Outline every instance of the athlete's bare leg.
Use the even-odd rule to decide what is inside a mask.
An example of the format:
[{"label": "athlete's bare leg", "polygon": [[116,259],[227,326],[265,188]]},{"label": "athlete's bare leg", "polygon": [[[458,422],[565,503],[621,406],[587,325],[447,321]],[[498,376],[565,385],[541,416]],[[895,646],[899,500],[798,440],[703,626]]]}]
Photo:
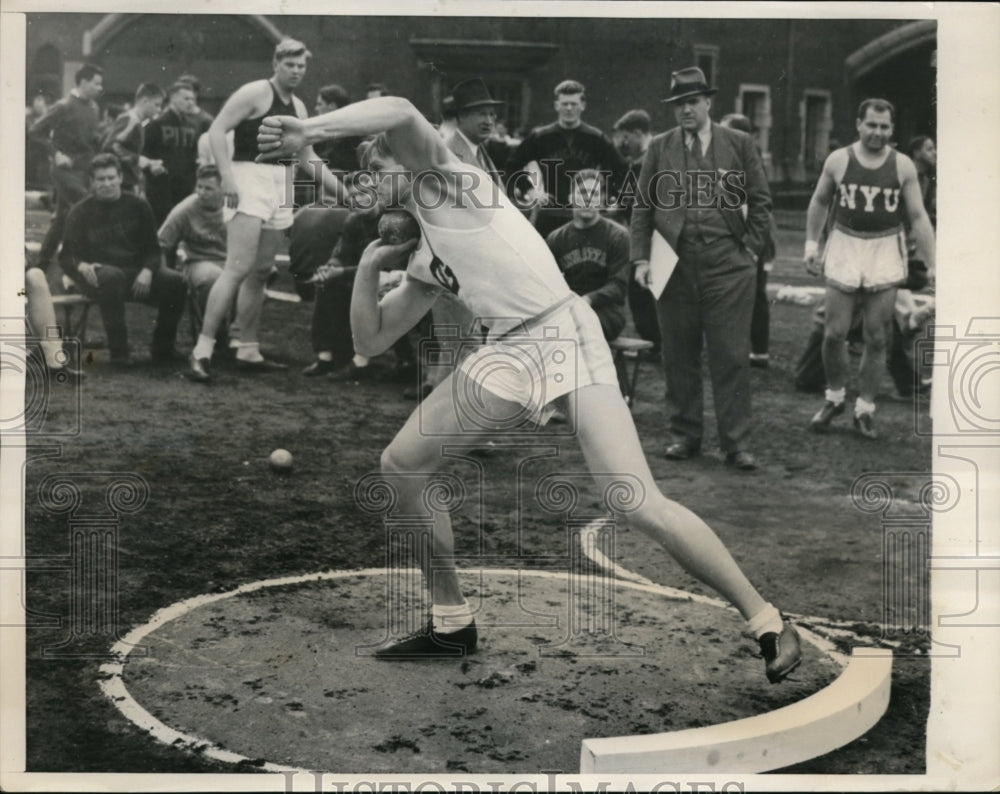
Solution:
[{"label": "athlete's bare leg", "polygon": [[885,369],[885,363],[889,325],[892,320],[897,289],[893,288],[871,294],[865,294],[863,301],[864,323],[864,348],[859,368],[859,397],[874,404],[878,391],[878,387]]},{"label": "athlete's bare leg", "polygon": [[628,475],[639,479],[645,493],[635,511],[622,515],[623,519],[655,540],[688,572],[717,591],[733,604],[747,620],[757,615],[767,604],[743,573],[717,535],[693,512],[664,496],[654,480],[643,451],[630,413],[617,386],[593,385],[579,389],[570,396],[571,414],[576,417],[578,438],[588,466],[602,490],[615,480],[615,475]]},{"label": "athlete's bare leg", "polygon": [[265,287],[283,238],[283,231],[268,229],[260,231],[254,264],[240,285],[237,297],[237,317],[240,329],[240,342],[246,344],[259,342],[259,334]]},{"label": "athlete's bare leg", "polygon": [[835,391],[844,388],[847,380],[849,365],[847,346],[847,336],[851,326],[856,296],[852,293],[847,293],[828,285],[825,295],[825,305],[824,332],[822,355],[828,390]]},{"label": "athlete's bare leg", "polygon": [[[255,266],[261,238],[262,219],[238,212],[227,225],[227,258],[223,271],[215,282],[209,294],[200,336],[204,339],[214,340],[217,332],[241,286]],[[251,308],[249,304],[256,292],[252,287],[244,301],[244,296],[240,296],[237,311],[241,325],[251,319],[244,313]],[[259,295],[261,299],[263,294],[261,285]],[[244,331],[241,326],[241,338]]]},{"label": "athlete's bare leg", "polygon": [[[463,387],[465,376],[459,371],[447,376],[416,409],[382,454],[381,470],[386,479],[395,489],[398,499],[396,510],[403,514],[426,514],[423,493],[431,476],[442,467],[442,447],[448,444],[474,444],[492,435],[489,416],[508,417],[517,413],[520,407],[482,390],[484,403],[476,405],[473,428],[464,428],[459,424],[457,410],[468,410],[460,405],[456,410],[456,393],[460,403],[463,395],[472,393]],[[454,563],[454,538],[448,512],[437,511],[434,515],[433,532],[428,544],[429,556],[423,554],[424,544],[417,543],[419,562],[434,604],[443,605],[460,604],[464,602]],[[462,379],[458,389],[454,387],[455,378]]]}]

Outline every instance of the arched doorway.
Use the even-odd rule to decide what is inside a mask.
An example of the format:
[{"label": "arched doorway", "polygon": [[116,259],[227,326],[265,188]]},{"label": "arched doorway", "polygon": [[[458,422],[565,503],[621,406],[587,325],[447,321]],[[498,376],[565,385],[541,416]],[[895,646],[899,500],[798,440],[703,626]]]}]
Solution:
[{"label": "arched doorway", "polygon": [[105,68],[105,97],[107,101],[129,101],[140,82],[150,81],[166,87],[183,73],[196,74],[201,85],[200,105],[214,114],[230,93],[241,84],[260,77],[269,69],[275,43],[283,38],[281,31],[264,16],[254,15],[109,14],[84,34],[84,55]]},{"label": "arched doorway", "polygon": [[855,102],[867,97],[876,96],[891,100],[897,109],[896,140],[901,148],[915,135],[926,134],[936,137],[936,115],[937,109],[936,82],[937,21],[925,20],[903,25],[875,39],[853,53],[844,61]]}]

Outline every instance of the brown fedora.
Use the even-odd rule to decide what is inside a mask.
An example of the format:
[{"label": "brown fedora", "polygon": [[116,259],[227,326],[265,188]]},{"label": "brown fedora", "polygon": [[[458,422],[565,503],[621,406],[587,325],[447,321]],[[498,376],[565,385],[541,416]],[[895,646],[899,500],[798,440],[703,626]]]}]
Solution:
[{"label": "brown fedora", "polygon": [[672,73],[671,78],[670,95],[662,102],[669,103],[679,101],[692,96],[702,95],[711,96],[718,92],[716,88],[710,88],[707,84],[705,76],[701,69],[697,67],[689,67]]},{"label": "brown fedora", "polygon": [[454,111],[458,111],[481,106],[499,106],[506,103],[492,99],[484,82],[481,78],[473,78],[461,82],[455,85],[452,92]]}]

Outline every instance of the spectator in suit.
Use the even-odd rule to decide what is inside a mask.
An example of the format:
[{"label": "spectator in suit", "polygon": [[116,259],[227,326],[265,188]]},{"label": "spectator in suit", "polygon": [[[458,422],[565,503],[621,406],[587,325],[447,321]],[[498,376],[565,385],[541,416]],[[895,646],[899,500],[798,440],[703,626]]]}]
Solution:
[{"label": "spectator in suit", "polygon": [[89,64],[79,68],[75,74],[75,87],[69,95],[52,106],[30,129],[30,136],[49,153],[51,160],[51,178],[56,196],[56,208],[39,253],[39,265],[44,269],[51,263],[62,240],[67,216],[71,207],[87,196],[89,188],[89,161],[99,149],[101,113],[96,101],[103,91],[103,69]]},{"label": "spectator in suit", "polygon": [[749,366],[750,332],[756,281],[756,264],[764,245],[772,203],[761,159],[751,136],[713,124],[709,114],[715,89],[708,86],[701,70],[693,67],[673,72],[669,96],[664,101],[673,106],[678,126],[654,138],[639,173],[639,200],[632,214],[631,255],[636,265],[636,279],[649,284],[651,237],[657,231],[678,254],[677,264],[658,302],[670,437],[665,453],[669,459],[685,460],[699,453],[703,435],[702,350],[706,343],[720,444],[727,463],[743,471],[756,468],[756,460],[749,448],[751,413]]},{"label": "spectator in suit", "polygon": [[82,292],[99,305],[113,365],[128,367],[131,363],[125,314],[125,302],[130,299],[151,303],[159,308],[151,345],[153,363],[167,363],[176,359],[174,345],[178,323],[184,308],[186,286],[182,274],[162,266],[156,227],[151,207],[143,198],[122,191],[122,167],[113,154],[101,153],[92,159],[89,167],[93,193],[73,207],[68,216],[59,263]]}]

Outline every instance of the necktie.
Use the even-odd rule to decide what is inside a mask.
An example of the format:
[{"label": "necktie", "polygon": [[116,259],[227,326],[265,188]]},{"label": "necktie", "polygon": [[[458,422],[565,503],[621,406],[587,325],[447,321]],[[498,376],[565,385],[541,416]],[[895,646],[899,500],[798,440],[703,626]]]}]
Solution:
[{"label": "necktie", "polygon": [[691,151],[696,164],[700,164],[703,158],[700,137],[697,133],[692,136]]}]

